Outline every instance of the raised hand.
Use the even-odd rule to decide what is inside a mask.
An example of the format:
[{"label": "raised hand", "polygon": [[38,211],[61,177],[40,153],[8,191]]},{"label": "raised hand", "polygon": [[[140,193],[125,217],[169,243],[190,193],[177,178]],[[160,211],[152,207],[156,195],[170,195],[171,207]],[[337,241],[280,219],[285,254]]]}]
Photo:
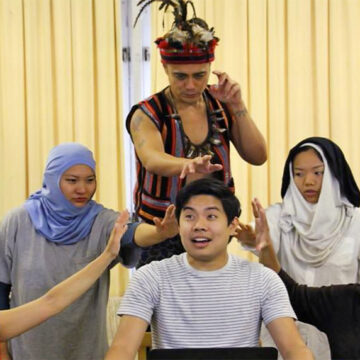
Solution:
[{"label": "raised hand", "polygon": [[220,164],[212,164],[211,161],[211,155],[203,155],[205,156],[200,156],[193,159],[189,159],[189,161],[185,163],[182,170],[180,175],[180,179],[184,179],[187,175],[192,174],[199,173],[204,174],[208,174],[212,173],[216,171],[222,170],[222,165]]},{"label": "raised hand", "polygon": [[178,234],[178,223],[175,216],[175,205],[171,204],[167,209],[165,215],[163,219],[157,218],[158,217],[153,218],[154,223],[156,227],[156,229],[158,233],[164,240],[170,238],[171,238]]},{"label": "raised hand", "polygon": [[212,72],[217,76],[218,80],[218,84],[212,85],[210,86],[209,90],[212,96],[213,96],[218,100],[238,108],[238,107],[242,105],[242,101],[240,85],[235,81],[231,79],[227,73],[216,70]]},{"label": "raised hand", "polygon": [[104,251],[108,252],[114,258],[119,255],[121,239],[124,233],[126,232],[127,228],[127,224],[129,220],[129,214],[128,210],[125,209],[125,210],[121,212],[116,220],[107,245]]},{"label": "raised hand", "polygon": [[236,235],[235,235],[238,241],[241,245],[246,247],[255,248],[256,246],[256,235],[254,230],[251,225],[246,225],[240,222],[239,221],[239,225],[236,231]]},{"label": "raised hand", "polygon": [[252,202],[253,216],[254,214],[255,222],[256,250],[260,251],[264,248],[269,246],[271,244],[271,240],[269,232],[269,229],[266,217],[265,212],[261,204],[256,197]]}]

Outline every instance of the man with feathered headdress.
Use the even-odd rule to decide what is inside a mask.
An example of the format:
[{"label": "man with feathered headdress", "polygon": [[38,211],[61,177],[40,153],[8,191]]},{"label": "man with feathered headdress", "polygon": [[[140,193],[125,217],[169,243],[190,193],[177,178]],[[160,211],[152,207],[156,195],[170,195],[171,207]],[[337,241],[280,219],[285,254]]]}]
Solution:
[{"label": "man with feathered headdress", "polygon": [[[215,48],[219,40],[214,34],[214,29],[208,27],[205,21],[196,16],[194,7],[191,1],[177,0],[142,0],[137,4],[142,6],[135,23],[144,9],[153,2],[160,1],[160,10],[173,9],[174,21],[172,27],[166,34],[155,41],[160,51],[161,60],[169,80],[169,86],[132,107],[125,123],[135,146],[137,162],[137,183],[134,193],[137,215],[150,224],[155,217],[163,217],[166,209],[175,199],[177,193],[185,184],[199,177],[212,176],[221,180],[234,191],[234,184],[230,167],[230,141],[234,145],[241,157],[251,164],[260,165],[267,159],[265,140],[248,113],[242,98],[239,84],[230,78],[226,72],[212,71],[218,78],[218,84],[209,86],[210,64],[214,59]],[[185,251],[177,237],[144,251],[139,266],[152,261],[162,259]],[[188,5],[192,6],[194,17],[187,19]]]}]

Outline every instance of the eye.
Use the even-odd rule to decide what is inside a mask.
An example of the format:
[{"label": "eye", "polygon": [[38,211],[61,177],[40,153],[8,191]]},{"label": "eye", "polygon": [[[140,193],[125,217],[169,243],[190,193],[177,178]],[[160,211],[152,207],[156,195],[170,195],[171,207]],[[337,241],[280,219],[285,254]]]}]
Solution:
[{"label": "eye", "polygon": [[196,79],[200,79],[204,78],[205,74],[206,73],[198,73],[200,74],[195,74],[194,77]]},{"label": "eye", "polygon": [[183,80],[187,77],[186,76],[185,74],[175,74],[175,78],[177,78],[179,80]]},{"label": "eye", "polygon": [[184,217],[186,220],[191,220],[195,217],[191,214],[185,214]]},{"label": "eye", "polygon": [[75,184],[77,180],[74,178],[66,178],[65,181],[71,184]]},{"label": "eye", "polygon": [[216,220],[218,218],[216,214],[209,214],[208,217],[209,220]]},{"label": "eye", "polygon": [[87,181],[87,183],[92,184],[90,183],[94,183],[96,179],[94,178],[96,177],[91,177],[93,178],[88,178]]},{"label": "eye", "polygon": [[294,174],[295,177],[299,177],[303,176],[303,173],[298,171],[295,171]]},{"label": "eye", "polygon": [[316,170],[315,175],[320,176],[322,176],[324,173],[324,171],[317,171]]}]

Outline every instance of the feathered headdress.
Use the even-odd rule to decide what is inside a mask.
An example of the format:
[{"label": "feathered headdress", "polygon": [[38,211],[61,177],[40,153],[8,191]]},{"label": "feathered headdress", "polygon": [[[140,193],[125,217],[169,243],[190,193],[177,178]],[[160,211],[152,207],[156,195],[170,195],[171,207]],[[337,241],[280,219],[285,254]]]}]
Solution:
[{"label": "feathered headdress", "polygon": [[[163,63],[177,64],[196,63],[206,63],[214,60],[214,51],[219,39],[214,36],[214,29],[209,27],[205,21],[197,17],[192,0],[140,0],[137,5],[142,5],[134,23],[135,26],[141,14],[147,6],[156,1],[161,2],[159,9],[165,12],[169,7],[173,8],[174,21],[169,32],[162,37],[158,38],[155,42],[160,50],[161,58]],[[193,17],[187,21],[187,8],[189,4],[192,8],[193,12]]]}]

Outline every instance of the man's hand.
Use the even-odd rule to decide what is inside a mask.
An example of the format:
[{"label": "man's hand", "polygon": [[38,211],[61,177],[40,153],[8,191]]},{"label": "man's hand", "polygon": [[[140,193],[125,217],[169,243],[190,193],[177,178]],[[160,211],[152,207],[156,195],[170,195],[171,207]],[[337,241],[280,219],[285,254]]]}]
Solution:
[{"label": "man's hand", "polygon": [[161,237],[165,240],[166,239],[171,238],[178,234],[178,223],[175,216],[175,205],[171,204],[167,209],[165,215],[163,219],[157,218],[158,217],[153,218],[154,223],[156,227],[156,230]]},{"label": "man's hand", "polygon": [[126,231],[127,229],[127,225],[129,218],[129,214],[128,210],[125,210],[121,212],[116,220],[112,231],[107,245],[104,251],[108,253],[114,258],[119,255],[121,239],[123,235]]},{"label": "man's hand", "polygon": [[222,168],[223,168],[221,164],[212,164],[211,161],[211,155],[203,155],[205,156],[200,156],[193,159],[189,159],[184,165],[180,175],[180,179],[184,179],[187,175],[198,173],[205,174],[210,174],[216,171],[222,170]]},{"label": "man's hand", "polygon": [[227,73],[216,70],[212,72],[218,77],[218,84],[211,85],[209,90],[212,96],[218,100],[222,102],[226,103],[234,108],[234,110],[238,110],[245,109],[245,107],[242,101],[240,85],[235,81],[231,79]]}]

